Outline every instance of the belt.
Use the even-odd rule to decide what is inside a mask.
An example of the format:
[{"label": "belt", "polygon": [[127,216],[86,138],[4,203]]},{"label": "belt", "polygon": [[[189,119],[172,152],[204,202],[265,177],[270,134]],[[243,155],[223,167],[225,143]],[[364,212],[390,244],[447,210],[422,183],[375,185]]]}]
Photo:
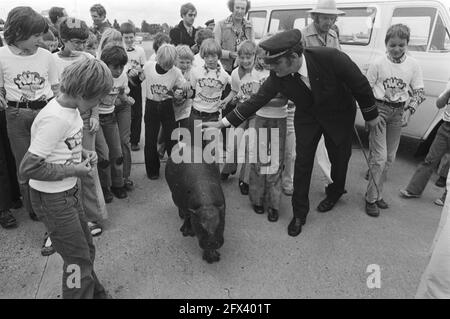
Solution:
[{"label": "belt", "polygon": [[204,117],[205,116],[216,116],[220,115],[220,112],[219,111],[211,113],[207,112],[198,111],[197,109],[193,108],[192,109],[192,113],[196,114],[196,115]]},{"label": "belt", "polygon": [[51,99],[42,101],[31,101],[23,102],[13,101],[9,101],[8,100],[7,105],[11,107],[22,108],[28,108],[33,110],[37,110],[41,109],[47,105],[47,104],[52,98]]},{"label": "belt", "polygon": [[380,103],[390,107],[393,108],[403,108],[405,106],[406,102],[399,102],[397,103],[384,101],[382,100],[377,100],[379,99],[375,100]]}]

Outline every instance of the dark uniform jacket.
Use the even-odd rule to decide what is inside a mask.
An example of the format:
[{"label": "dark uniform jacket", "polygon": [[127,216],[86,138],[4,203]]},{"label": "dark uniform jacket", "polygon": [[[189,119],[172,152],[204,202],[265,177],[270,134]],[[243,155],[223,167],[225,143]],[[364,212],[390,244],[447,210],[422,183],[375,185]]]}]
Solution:
[{"label": "dark uniform jacket", "polygon": [[365,121],[374,120],[378,115],[372,90],[366,78],[355,63],[344,53],[334,48],[319,47],[304,49],[304,64],[306,60],[311,91],[300,78],[298,73],[280,78],[273,71],[254,96],[227,115],[226,118],[232,125],[236,127],[266,104],[280,92],[296,105],[295,120],[295,125],[319,124],[338,146],[345,139],[351,138],[356,114],[356,104],[354,98],[358,103]]},{"label": "dark uniform jacket", "polygon": [[185,27],[183,23],[183,21],[182,21],[170,31],[169,35],[171,39],[171,43],[176,46],[179,45],[187,45],[191,47],[195,45],[195,35],[197,31],[198,30],[193,27],[192,36],[190,36]]}]

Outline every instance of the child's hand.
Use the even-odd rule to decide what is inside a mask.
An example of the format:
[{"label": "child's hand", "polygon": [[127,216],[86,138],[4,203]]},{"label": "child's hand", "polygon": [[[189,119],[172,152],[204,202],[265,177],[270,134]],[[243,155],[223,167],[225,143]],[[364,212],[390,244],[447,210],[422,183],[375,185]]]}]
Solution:
[{"label": "child's hand", "polygon": [[406,127],[408,125],[410,118],[412,114],[410,110],[411,109],[407,109],[403,112],[402,119],[402,127]]},{"label": "child's hand", "polygon": [[219,109],[224,109],[227,105],[229,102],[228,100],[224,99],[225,100],[221,100],[219,104]]},{"label": "child's hand", "polygon": [[83,149],[82,152],[82,157],[89,160],[90,165],[97,165],[98,160],[98,156],[96,152],[94,151],[90,151]]},{"label": "child's hand", "polygon": [[94,134],[94,133],[98,132],[99,128],[99,120],[97,118],[93,117],[91,117],[90,120],[90,133]]},{"label": "child's hand", "polygon": [[128,104],[133,105],[135,104],[135,102],[134,98],[133,98],[129,96],[127,97],[128,103]]},{"label": "child's hand", "polygon": [[173,95],[174,99],[178,100],[182,100],[183,98],[183,96],[184,90],[180,88],[179,89],[175,89],[173,93]]},{"label": "child's hand", "polygon": [[5,109],[9,106],[7,106],[7,102],[5,98],[2,96],[0,96],[0,111],[2,111],[7,110]]},{"label": "child's hand", "polygon": [[77,177],[84,177],[89,175],[92,170],[92,167],[89,159],[85,159],[84,161],[80,163],[75,165],[74,168],[75,171],[74,174]]},{"label": "child's hand", "polygon": [[128,76],[129,78],[133,78],[139,75],[139,71],[136,69],[130,69],[128,72]]}]

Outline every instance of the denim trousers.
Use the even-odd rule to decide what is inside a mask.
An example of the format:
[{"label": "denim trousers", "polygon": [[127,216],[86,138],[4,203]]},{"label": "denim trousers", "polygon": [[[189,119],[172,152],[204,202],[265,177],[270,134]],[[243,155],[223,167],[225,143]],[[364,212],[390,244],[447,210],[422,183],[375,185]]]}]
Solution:
[{"label": "denim trousers", "polygon": [[104,288],[100,283],[94,271],[95,248],[89,228],[87,224],[87,220],[80,201],[80,196],[78,186],[63,192],[53,194],[45,193],[30,188],[31,203],[37,215],[45,225],[49,233],[53,246],[58,254],[60,254],[63,260],[62,291],[62,295],[64,299],[88,299],[97,298],[105,294]]},{"label": "denim trousers", "polygon": [[20,190],[17,178],[17,171],[15,161],[11,149],[7,132],[5,111],[0,111],[0,211],[11,209],[12,202],[20,199]]},{"label": "denim trousers", "polygon": [[423,162],[420,163],[409,183],[406,190],[412,194],[421,195],[425,188],[434,170],[438,165],[441,159],[444,155],[450,151],[450,122],[444,122],[438,130],[434,140],[426,157]]},{"label": "denim trousers", "polygon": [[[256,116],[254,126],[257,132],[258,139],[256,144],[255,151],[257,155],[257,163],[250,163],[249,186],[249,197],[252,205],[260,206],[264,206],[268,208],[279,210],[281,197],[282,173],[284,161],[286,134],[286,118],[268,118]],[[261,160],[260,155],[261,150],[266,154],[266,150],[275,155],[270,151],[274,148],[278,148],[278,159],[271,155],[269,163],[265,163]],[[262,139],[259,133],[259,128],[264,128],[268,130],[267,135],[267,139]],[[279,133],[278,139],[271,140],[272,130],[278,127]],[[272,165],[274,169],[269,169]],[[278,162],[274,163],[275,159]]]},{"label": "denim trousers", "polygon": [[[30,145],[31,139],[31,127],[33,122],[40,110],[35,110],[23,108],[8,107],[6,110],[7,131],[12,151],[15,159],[17,171],[19,170],[20,164]],[[18,178],[19,181],[20,191],[22,195],[25,208],[27,212],[32,213],[33,209],[31,205],[29,193],[30,192],[28,184],[26,181],[22,181]]]},{"label": "denim trousers", "polygon": [[117,119],[114,113],[104,115],[100,115],[100,127],[96,137],[96,151],[98,155],[98,169],[100,178],[101,186],[105,188],[113,187],[118,188],[124,186],[123,171],[123,156]]},{"label": "denim trousers", "polygon": [[131,126],[131,119],[132,113],[130,105],[123,104],[115,107],[115,113],[118,125],[121,144],[123,157],[123,177],[126,179],[130,178],[132,161],[131,156],[131,146],[130,142]]},{"label": "denim trousers", "polygon": [[146,107],[144,116],[145,130],[145,145],[144,149],[146,172],[148,176],[159,175],[160,165],[160,161],[158,153],[158,136],[160,129],[161,124],[162,126],[164,139],[167,152],[170,156],[172,148],[175,143],[171,138],[172,133],[176,126],[172,103],[171,99],[161,102],[154,101],[147,99],[146,102]]},{"label": "denim trousers", "polygon": [[387,174],[389,167],[394,163],[399,144],[401,135],[402,125],[403,108],[393,108],[378,102],[376,102],[381,122],[382,122],[381,131],[378,133],[376,129],[372,129],[369,134],[370,168],[374,177],[369,176],[369,181],[366,196],[366,202],[373,203],[383,198],[383,186],[386,180]]},{"label": "denim trousers", "polygon": [[[88,221],[99,221],[107,218],[108,215],[99,177],[98,167],[94,165],[91,174],[80,179],[81,197],[84,210],[87,217]],[[95,147],[96,133],[90,132],[89,116],[84,120],[82,144],[84,150],[95,151]]]},{"label": "denim trousers", "polygon": [[295,149],[296,148],[294,120],[295,109],[295,105],[288,105],[288,115],[286,121],[286,136],[285,147],[284,164],[284,168],[282,174],[282,188],[289,191],[292,190],[293,192],[293,187],[294,171],[296,154]]}]

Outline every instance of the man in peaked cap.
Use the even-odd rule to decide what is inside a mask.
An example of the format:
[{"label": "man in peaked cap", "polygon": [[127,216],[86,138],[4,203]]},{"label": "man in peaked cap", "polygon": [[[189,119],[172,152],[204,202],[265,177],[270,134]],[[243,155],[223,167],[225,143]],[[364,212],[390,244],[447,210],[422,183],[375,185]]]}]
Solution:
[{"label": "man in peaked cap", "polygon": [[296,106],[294,125],[296,137],[296,156],[294,179],[294,190],[292,202],[294,216],[288,227],[288,235],[296,237],[301,231],[309,211],[309,191],[315,153],[318,143],[323,133],[332,166],[331,175],[333,182],[328,188],[327,196],[318,206],[332,209],[344,193],[347,171],[352,148],[352,136],[356,113],[356,99],[365,120],[371,128],[378,129],[379,118],[372,90],[367,80],[358,67],[345,53],[333,48],[319,47],[303,49],[300,31],[295,29],[276,34],[259,45],[266,51],[265,61],[270,65],[271,71],[270,75],[253,97],[235,109],[219,122],[203,123],[204,127],[220,128],[232,125],[236,127],[266,104],[279,93],[293,101]]},{"label": "man in peaked cap", "polygon": [[206,28],[211,29],[209,30],[214,31],[215,25],[215,20],[213,19],[211,19],[206,22],[205,23]]}]

